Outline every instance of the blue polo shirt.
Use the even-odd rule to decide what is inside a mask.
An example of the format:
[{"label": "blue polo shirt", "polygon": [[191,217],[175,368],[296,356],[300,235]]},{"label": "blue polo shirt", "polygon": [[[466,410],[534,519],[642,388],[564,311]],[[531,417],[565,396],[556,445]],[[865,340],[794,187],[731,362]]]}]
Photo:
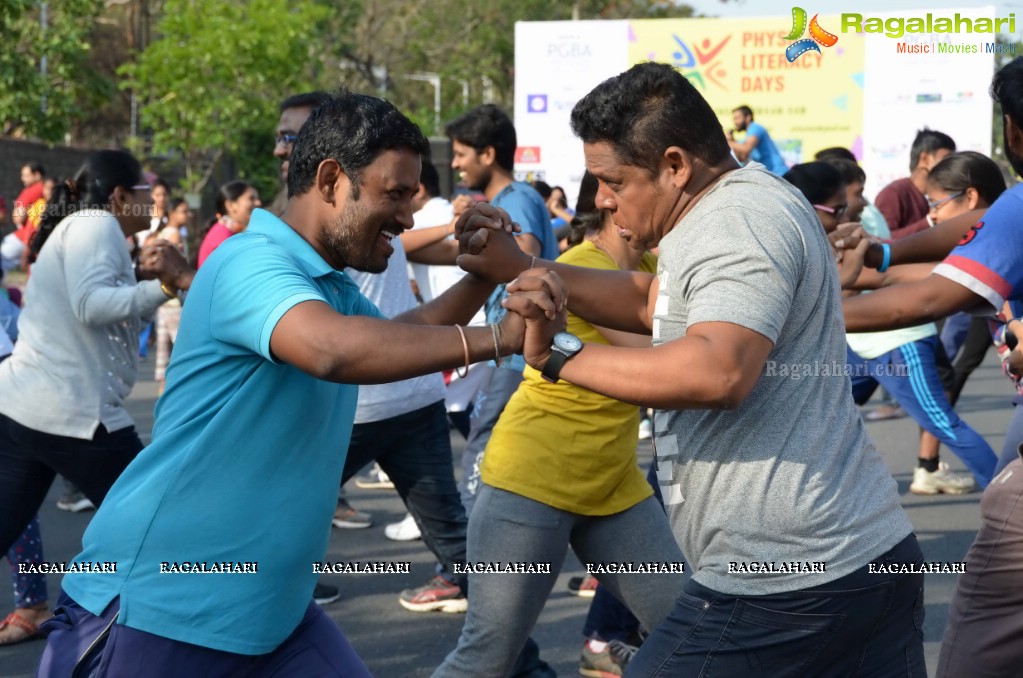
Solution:
[{"label": "blue polo shirt", "polygon": [[[292,228],[266,211],[256,209],[247,231],[229,238],[208,258],[189,291],[167,376],[167,390],[156,406],[152,443],[138,455],[113,486],[84,535],[83,550],[74,562],[116,562],[116,574],[66,574],[62,588],[83,607],[96,615],[120,595],[120,624],[172,639],[234,653],[261,654],[272,651],[300,624],[317,579],[312,563],[323,561],[355,411],[358,387],[321,381],[272,357],[269,338],[277,322],[290,308],[309,299],[329,303],[339,314],[381,316],[346,274],[332,269]],[[234,573],[184,573],[199,562]]]}]

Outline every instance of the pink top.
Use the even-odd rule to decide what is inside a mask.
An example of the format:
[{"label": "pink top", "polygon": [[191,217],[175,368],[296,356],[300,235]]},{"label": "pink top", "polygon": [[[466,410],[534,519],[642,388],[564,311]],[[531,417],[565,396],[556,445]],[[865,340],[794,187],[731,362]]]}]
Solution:
[{"label": "pink top", "polygon": [[229,228],[221,222],[217,222],[210,229],[203,240],[201,244],[198,256],[198,266],[201,267],[205,261],[213,251],[229,237],[234,234]]}]

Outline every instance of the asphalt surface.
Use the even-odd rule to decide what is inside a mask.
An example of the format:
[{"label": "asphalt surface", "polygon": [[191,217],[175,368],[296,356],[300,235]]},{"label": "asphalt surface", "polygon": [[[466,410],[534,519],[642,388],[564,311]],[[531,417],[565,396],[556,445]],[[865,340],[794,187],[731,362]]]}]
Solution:
[{"label": "asphalt surface", "polygon": [[[408,612],[399,606],[397,595],[403,589],[424,583],[432,575],[433,557],[420,542],[394,542],[384,538],[383,527],[404,517],[404,508],[394,491],[357,489],[349,483],[349,499],[355,507],[373,514],[374,526],[360,530],[334,530],[326,560],[411,561],[410,574],[356,574],[324,575],[324,580],[341,588],[342,599],[324,608],[339,625],[375,676],[390,678],[429,676],[456,644],[464,615]],[[908,493],[917,450],[917,427],[911,419],[868,423],[869,429],[899,485],[904,505],[914,525],[927,561],[962,561],[979,525],[979,495],[922,497]],[[570,551],[558,583],[534,631],[544,657],[562,676],[576,676],[588,601],[569,594],[567,580],[582,573],[583,567]],[[990,352],[988,359],[972,376],[960,400],[958,410],[999,452],[1011,413],[1011,390]],[[79,550],[81,535],[93,513],[68,514],[54,508],[62,487],[57,481],[40,513],[46,561],[68,562]],[[935,670],[939,646],[955,581],[953,574],[928,574],[926,581],[925,651],[930,674]],[[45,643],[33,641],[0,648],[0,677],[32,677]],[[144,441],[148,440],[156,391],[155,382],[144,380],[137,384],[129,405]],[[57,597],[60,575],[48,575],[51,601]],[[963,464],[944,448],[941,456],[956,470],[963,470]],[[0,599],[0,618],[7,615],[13,604],[9,596]],[[452,433],[457,470],[462,444],[459,434]],[[640,461],[645,464],[650,458],[649,444],[640,444]],[[143,374],[151,375],[152,361],[143,364]]]}]

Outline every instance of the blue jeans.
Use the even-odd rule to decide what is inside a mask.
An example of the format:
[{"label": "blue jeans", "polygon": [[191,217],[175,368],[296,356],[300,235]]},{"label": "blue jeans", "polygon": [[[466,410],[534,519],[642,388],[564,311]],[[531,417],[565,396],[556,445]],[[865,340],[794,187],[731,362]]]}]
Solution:
[{"label": "blue jeans", "polygon": [[852,370],[852,389],[855,402],[860,405],[866,402],[879,384],[892,393],[896,400],[917,423],[947,446],[963,461],[981,487],[986,487],[993,476],[997,458],[989,444],[971,427],[958,417],[950,404],[937,372],[935,357],[938,341],[936,335],[909,343],[872,359],[864,359],[847,347],[847,361]]},{"label": "blue jeans", "polygon": [[480,467],[486,447],[496,424],[503,410],[523,379],[522,373],[515,370],[495,367],[481,384],[473,403],[473,408],[470,418],[470,431],[462,459],[462,475],[461,498],[467,514],[471,514],[476,495],[481,485]]},{"label": "blue jeans", "polygon": [[[455,482],[447,414],[443,400],[422,408],[390,419],[354,425],[341,482],[347,481],[369,462],[376,461],[394,484],[396,490],[421,529],[423,542],[448,572],[453,571],[453,563],[465,563],[467,518]],[[457,582],[464,588],[464,576]]]},{"label": "blue jeans", "polygon": [[[923,654],[924,574],[871,573],[867,564],[853,573],[818,587],[766,596],[738,596],[721,594],[690,580],[665,621],[655,629],[626,668],[625,677],[664,678],[718,676],[769,676],[773,678],[812,676],[900,676],[927,678]],[[872,561],[873,566],[920,563],[924,560],[914,534],[910,535],[888,552]]]},{"label": "blue jeans", "polygon": [[[585,637],[605,641],[617,640],[626,641],[633,639],[640,626],[640,622],[627,606],[614,597],[604,586],[598,586],[584,622],[583,633]],[[654,492],[654,497],[663,510],[663,501],[656,475],[656,463],[651,463],[646,477]]]},{"label": "blue jeans", "polygon": [[[526,573],[471,573],[467,616],[458,645],[434,674],[435,678],[463,678],[507,676],[542,610],[562,568],[569,544],[585,563],[683,563],[683,558],[661,506],[650,497],[621,512],[604,516],[590,516],[568,512],[508,491],[483,484],[469,521],[469,562],[474,563],[532,563],[548,565],[548,572]],[[682,589],[686,576],[681,573],[597,573],[600,584],[626,603],[649,629],[657,625],[671,609],[671,602]]]}]

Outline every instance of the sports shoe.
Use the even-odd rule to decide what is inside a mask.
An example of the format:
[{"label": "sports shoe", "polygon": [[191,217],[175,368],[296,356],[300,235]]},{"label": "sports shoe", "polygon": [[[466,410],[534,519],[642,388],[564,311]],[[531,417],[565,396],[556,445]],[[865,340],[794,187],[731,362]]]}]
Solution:
[{"label": "sports shoe", "polygon": [[638,649],[621,641],[615,640],[605,643],[591,639],[585,642],[580,659],[579,674],[591,678],[614,678],[622,675],[625,667]]},{"label": "sports shoe", "polygon": [[863,415],[863,419],[867,421],[882,421],[903,418],[907,416],[906,411],[901,406],[882,404]]},{"label": "sports shoe", "polygon": [[438,611],[448,613],[465,613],[467,609],[467,601],[465,595],[458,586],[449,582],[437,574],[428,583],[420,587],[403,591],[399,597],[400,604],[407,610],[419,612]]},{"label": "sports shoe", "polygon": [[923,495],[935,495],[941,493],[957,495],[971,492],[976,489],[976,483],[971,475],[963,473],[955,473],[950,471],[947,463],[941,462],[937,471],[931,473],[919,466],[914,470],[913,481],[909,488],[912,493]]},{"label": "sports shoe", "polygon": [[394,484],[378,464],[374,463],[372,469],[364,475],[356,478],[355,483],[356,486],[363,489],[394,489]]},{"label": "sports shoe", "polygon": [[651,438],[653,430],[651,419],[641,419],[639,426],[638,440],[646,440]]},{"label": "sports shoe", "polygon": [[354,509],[346,500],[339,498],[334,516],[332,522],[334,527],[350,529],[359,529],[371,527],[372,519],[369,514]]},{"label": "sports shoe", "polygon": [[314,602],[322,606],[338,600],[340,596],[338,588],[333,586],[320,583],[317,583],[314,588],[313,597]]},{"label": "sports shoe", "polygon": [[595,592],[598,585],[598,580],[593,576],[588,574],[582,577],[573,577],[569,579],[568,588],[571,594],[586,598],[591,598],[595,596]]},{"label": "sports shoe", "polygon": [[95,509],[95,505],[79,491],[73,493],[61,495],[56,504],[57,508],[61,510],[75,513]]},{"label": "sports shoe", "polygon": [[405,518],[400,522],[389,524],[385,527],[385,536],[389,539],[397,541],[411,541],[421,539],[421,532],[417,524],[411,514],[407,514]]}]

